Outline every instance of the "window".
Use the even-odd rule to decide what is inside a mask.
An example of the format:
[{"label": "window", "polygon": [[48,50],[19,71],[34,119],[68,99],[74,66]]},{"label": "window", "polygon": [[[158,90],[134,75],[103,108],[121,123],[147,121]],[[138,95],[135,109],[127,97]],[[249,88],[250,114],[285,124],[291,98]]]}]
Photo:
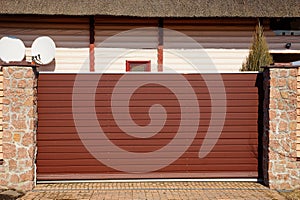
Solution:
[{"label": "window", "polygon": [[289,36],[300,35],[300,19],[296,18],[276,18],[270,20],[270,26],[271,30],[273,30],[276,35],[287,36]]},{"label": "window", "polygon": [[146,61],[130,61],[126,60],[126,72],[150,72],[151,70],[151,62],[150,60]]},{"label": "window", "polygon": [[273,58],[274,63],[287,63],[291,62],[298,61],[300,60],[300,53],[271,53],[271,54]]}]

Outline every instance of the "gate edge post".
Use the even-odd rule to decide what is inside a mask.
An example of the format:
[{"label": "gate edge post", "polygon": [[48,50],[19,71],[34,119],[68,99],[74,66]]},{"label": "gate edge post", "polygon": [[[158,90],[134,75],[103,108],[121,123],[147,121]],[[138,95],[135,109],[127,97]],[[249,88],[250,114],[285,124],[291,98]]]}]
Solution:
[{"label": "gate edge post", "polygon": [[36,143],[37,121],[38,116],[37,109],[37,80],[38,74],[35,66],[29,65],[26,66],[22,65],[17,65],[9,66],[11,65],[2,66],[3,76],[3,91],[4,95],[3,102],[3,166],[4,172],[0,177],[0,183],[1,185],[11,189],[15,189],[21,191],[28,191],[34,189],[36,182],[36,156],[37,150]]},{"label": "gate edge post", "polygon": [[264,122],[263,145],[263,176],[264,183],[272,189],[283,190],[290,190],[300,186],[300,164],[297,160],[297,151],[296,153],[297,140],[297,85],[298,67],[294,66],[273,65],[264,68]]}]

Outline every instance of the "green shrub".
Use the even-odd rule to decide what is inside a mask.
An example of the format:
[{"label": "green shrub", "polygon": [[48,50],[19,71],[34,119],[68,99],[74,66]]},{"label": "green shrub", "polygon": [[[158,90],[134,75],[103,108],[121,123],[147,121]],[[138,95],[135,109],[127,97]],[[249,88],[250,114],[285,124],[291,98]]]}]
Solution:
[{"label": "green shrub", "polygon": [[246,59],[246,63],[245,61],[242,66],[241,71],[259,71],[263,70],[259,67],[263,66],[267,66],[273,63],[273,59],[269,52],[268,43],[267,45],[266,39],[263,32],[263,28],[259,23],[256,27],[255,34],[254,32],[252,44],[250,48],[249,54]]}]

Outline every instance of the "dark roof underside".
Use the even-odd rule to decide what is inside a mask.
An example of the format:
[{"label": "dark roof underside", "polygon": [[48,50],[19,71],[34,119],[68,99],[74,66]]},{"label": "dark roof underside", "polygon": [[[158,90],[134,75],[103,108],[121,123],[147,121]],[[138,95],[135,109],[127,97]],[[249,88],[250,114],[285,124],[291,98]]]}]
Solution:
[{"label": "dark roof underside", "polygon": [[300,17],[300,0],[0,0],[0,14],[33,14],[56,15],[99,15],[122,16],[156,17]]}]

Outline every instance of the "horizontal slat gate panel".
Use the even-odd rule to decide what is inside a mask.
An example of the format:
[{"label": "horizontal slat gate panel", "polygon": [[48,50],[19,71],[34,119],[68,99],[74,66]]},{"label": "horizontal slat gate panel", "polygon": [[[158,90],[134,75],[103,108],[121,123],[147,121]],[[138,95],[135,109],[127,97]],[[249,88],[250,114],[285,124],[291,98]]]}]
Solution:
[{"label": "horizontal slat gate panel", "polygon": [[[45,107],[39,107],[39,113],[48,114],[50,114],[45,116],[47,117],[51,117],[51,114],[68,114],[72,113],[72,108],[73,107],[58,107],[60,106],[54,107],[46,107],[46,104]],[[227,107],[227,113],[228,115],[232,113],[256,113],[256,106],[242,107],[238,107],[235,105],[231,106],[233,107]],[[134,106],[136,107],[131,107],[131,111],[137,114],[146,112],[144,107],[138,107]],[[73,113],[83,113],[81,114],[89,113],[89,109],[88,111],[85,107],[78,107]],[[201,114],[210,113],[211,111],[211,107],[206,107],[201,110]],[[178,112],[176,108],[177,107],[173,107],[169,106],[168,108],[169,114]],[[110,109],[106,107],[102,107],[101,109],[101,113],[106,114],[104,113],[110,112]],[[194,107],[187,107],[185,112],[190,112],[194,111]],[[99,109],[97,109],[95,113],[99,113],[97,110]]]},{"label": "horizontal slat gate panel", "polygon": [[[197,134],[190,147],[178,159],[168,166],[150,174],[149,177],[155,178],[164,177],[194,177],[257,177],[258,165],[258,116],[259,96],[257,86],[262,74],[254,74],[240,73],[238,74],[221,74],[225,87],[227,98],[221,98],[216,101],[227,101],[227,110],[225,122],[220,137],[212,151],[205,158],[199,159],[198,154],[209,127],[212,109],[208,89],[203,78],[197,74],[183,75],[193,88],[200,107],[200,119]],[[181,121],[193,121],[194,117],[181,119],[180,104],[170,89],[157,85],[143,85],[132,94],[129,108],[132,119],[138,124],[146,126],[150,123],[149,108],[154,104],[162,104],[166,110],[167,116],[164,126],[157,134],[150,138],[136,138],[124,133],[115,121],[111,106],[111,97],[115,85],[123,74],[81,74],[80,94],[82,90],[82,104],[76,111],[82,123],[79,127],[84,127],[85,143],[94,146],[95,151],[103,153],[103,158],[112,159],[118,159],[120,166],[131,166],[130,158],[122,155],[109,149],[104,140],[99,140],[97,127],[92,123],[90,110],[91,102],[85,98],[86,94],[95,94],[95,113],[99,123],[106,135],[112,143],[130,152],[143,153],[155,151],[168,144],[171,150],[153,159],[158,162],[170,157],[169,153],[178,151],[178,147],[185,145],[187,139],[193,138],[193,127],[186,126],[184,135],[174,139]],[[72,95],[74,82],[77,74],[40,74],[38,85],[38,102],[39,116],[37,140],[38,140],[37,170],[38,180],[61,179],[81,179],[118,178],[136,178],[137,174],[128,174],[108,167],[93,157],[84,146],[76,129],[72,109]],[[153,80],[154,75],[158,79],[165,80],[168,75],[156,74],[139,75],[135,74],[136,80]],[[121,95],[128,93],[128,89],[134,87],[134,81],[130,81],[121,85],[125,89],[120,91],[120,102],[126,101],[126,97]],[[190,94],[183,88],[180,92],[184,93],[187,100],[192,100],[194,96]],[[92,82],[101,76],[96,90],[92,90]],[[138,167],[143,168],[148,165],[153,165],[152,161],[145,159],[144,163]],[[159,121],[164,119],[159,111],[152,114]],[[183,87],[178,81],[170,81],[175,88]],[[128,123],[125,113],[119,113],[122,118],[121,122]],[[216,83],[211,90],[221,93]],[[212,134],[206,137],[212,142],[216,137]],[[187,106],[187,112],[194,112],[195,108]],[[206,75],[213,82],[214,73]],[[173,146],[169,144],[170,140],[179,142]],[[142,174],[138,177],[148,177],[148,174]],[[133,128],[132,133],[137,132]]]},{"label": "horizontal slat gate panel", "polygon": [[[171,140],[175,142],[177,140],[176,144],[178,144],[178,146],[184,146],[186,142],[186,139],[191,139],[188,137],[184,138],[186,137],[176,139],[168,138],[162,138],[156,139],[158,138],[144,139],[133,139],[129,137],[125,139],[109,139],[114,143],[119,145],[117,146],[129,146],[133,148],[129,151],[134,151],[134,147],[140,143],[141,141],[144,145],[151,146],[161,146],[165,144],[168,144]],[[41,146],[79,146],[83,143],[80,139],[74,140],[69,139],[71,140],[49,141],[39,141]],[[249,137],[247,140],[243,139],[223,139],[219,141],[218,140],[218,144],[223,145],[229,145],[233,144],[240,145],[256,145],[257,143],[257,138],[253,138],[249,139]],[[103,145],[105,141],[104,141],[97,139],[93,139],[88,140],[85,140],[85,143],[90,146],[97,146],[97,144],[102,144],[100,145],[105,146]],[[204,139],[197,139],[199,138],[195,139],[194,140],[195,143],[202,144],[202,143]]]},{"label": "horizontal slat gate panel", "polygon": [[[54,153],[52,152],[61,153],[81,153],[84,149],[84,147],[76,146],[46,146],[42,149],[38,151],[45,153]],[[253,146],[249,145],[233,145],[235,146],[227,145],[219,145],[215,147],[214,146],[214,151],[217,152],[230,152],[234,150],[242,152],[248,152],[249,150],[253,150]],[[135,146],[135,152],[144,152],[151,151],[148,149],[152,149],[152,147],[144,146],[140,144]],[[197,152],[199,147],[195,146],[191,146],[190,148],[190,152]],[[102,146],[99,146],[95,148],[96,151],[100,151],[105,150],[106,147]],[[176,153],[177,149],[175,146],[172,150]],[[124,145],[121,147],[126,148],[130,148],[130,146],[124,146]],[[66,141],[67,137],[63,135],[62,136],[66,137],[64,138]],[[40,138],[38,139],[45,140],[44,138]],[[56,138],[59,139],[61,138]],[[66,158],[69,159],[71,158]]]},{"label": "horizontal slat gate panel", "polygon": [[[59,158],[56,154],[46,153],[39,159],[44,160],[49,160],[47,159],[54,160],[74,160],[74,162],[79,159],[94,159],[92,156],[84,152],[82,153],[60,153]],[[228,160],[233,160],[232,157],[232,152],[212,152],[206,157],[209,158],[214,158],[216,159],[221,158],[225,158],[227,159],[227,163],[231,163],[232,162]],[[235,153],[235,156],[238,157],[243,158],[247,158],[251,159],[258,155],[256,154],[258,153],[249,151],[247,152],[239,152]],[[185,153],[182,155],[186,158],[182,160],[184,160],[188,161],[189,159],[194,158],[194,159],[198,158],[198,151],[196,152],[191,152]],[[186,162],[182,167],[182,171],[186,171],[185,166],[188,165],[193,165],[193,163],[190,163]],[[112,156],[117,156],[122,154],[111,154],[113,155],[108,155],[103,158],[108,158],[108,159]],[[128,159],[128,157],[121,157],[117,159],[121,161],[124,159],[133,160],[135,159]],[[171,157],[167,154],[160,156],[160,158],[169,158]],[[82,165],[85,163],[76,162],[78,163],[74,165]],[[230,171],[230,169],[222,169],[225,171]],[[104,171],[100,172],[98,173],[107,173]],[[145,165],[140,165],[141,167],[145,167]],[[57,162],[56,165],[60,165]]]},{"label": "horizontal slat gate panel", "polygon": [[[62,120],[56,119],[58,120],[40,120],[39,125],[41,127],[49,126],[49,124],[54,124],[58,127],[66,126],[67,127],[74,127],[75,125],[74,121],[72,120]],[[253,121],[257,122],[257,119],[250,119],[248,120],[229,120],[225,122],[225,126],[239,126],[244,125],[249,126],[253,124]],[[104,121],[101,121],[101,126],[110,128],[112,126],[116,126],[115,122],[110,120],[106,120],[102,118],[98,119]],[[90,127],[94,125],[94,121],[90,121],[94,118],[92,118],[81,121],[85,124],[80,126],[83,127]],[[177,126],[180,124],[179,120],[168,120],[168,122],[166,122],[166,125],[171,126]],[[144,125],[149,124],[148,120],[135,120],[137,124]],[[201,120],[200,125],[201,126],[209,126],[210,120]],[[127,124],[131,121],[129,120],[120,120],[120,124]],[[183,119],[182,122],[189,121],[192,119]],[[161,121],[159,120],[155,120],[154,122]]]},{"label": "horizontal slat gate panel", "polygon": [[[44,133],[60,133],[58,134],[65,133],[73,133],[73,135],[77,131],[75,127],[68,127],[64,126],[62,127],[52,126],[48,126],[46,127],[39,127],[39,130]],[[240,126],[224,126],[223,128],[223,132],[235,132],[239,133],[241,129],[244,129],[251,132],[257,132],[257,127],[256,125],[242,126],[238,125]],[[105,131],[108,133],[118,133],[120,132],[120,128],[116,127],[110,127]],[[93,127],[85,127],[85,129],[87,132],[88,133],[98,133],[98,130],[94,130],[96,129]],[[178,130],[176,126],[169,126],[165,132],[173,132]],[[206,126],[200,126],[198,130],[201,131],[206,131],[208,127],[208,125]],[[189,128],[188,126],[185,130],[190,133]]]},{"label": "horizontal slat gate panel", "polygon": [[[226,117],[230,119],[257,119],[258,115],[257,113],[250,113],[252,114],[246,113],[227,113]],[[59,118],[60,119],[68,120],[73,119],[73,114],[46,114],[48,115],[43,115],[38,119],[46,119],[51,120]],[[100,114],[97,114],[97,118],[105,120],[113,120],[113,116],[109,114],[102,113],[98,113]],[[148,120],[150,118],[144,114],[143,114],[138,113],[133,115],[138,119],[144,120]],[[77,118],[82,120],[86,119],[90,119],[88,118],[92,115],[83,113]],[[161,116],[162,112],[158,112],[151,115],[156,118],[154,119],[159,119],[163,120],[164,118]],[[179,117],[176,113],[174,114],[169,114],[168,117],[170,119],[180,119],[180,115]],[[206,119],[210,119],[211,116],[210,113],[201,113],[201,116]],[[125,119],[126,115],[126,114],[121,113],[118,115]],[[192,118],[188,118],[188,117],[185,119],[194,119]],[[184,112],[187,113],[189,112]]]}]

